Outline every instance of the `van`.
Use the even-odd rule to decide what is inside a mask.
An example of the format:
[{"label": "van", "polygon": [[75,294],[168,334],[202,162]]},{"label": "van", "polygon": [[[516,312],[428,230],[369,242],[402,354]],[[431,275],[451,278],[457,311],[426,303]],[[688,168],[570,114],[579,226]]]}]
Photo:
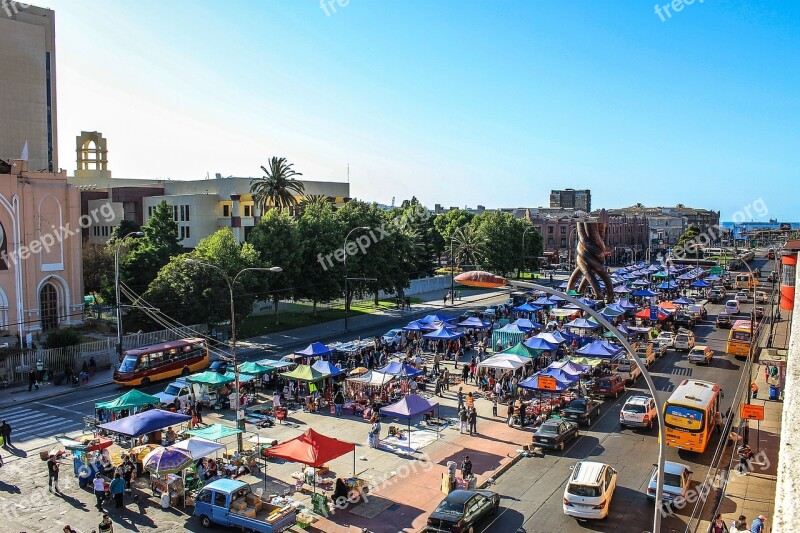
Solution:
[{"label": "van", "polygon": [[169,405],[173,405],[176,399],[180,401],[181,405],[184,405],[188,400],[193,399],[194,395],[191,386],[184,378],[180,378],[169,384],[163,392],[155,394],[162,404]]},{"label": "van", "polygon": [[674,346],[676,351],[690,351],[694,347],[695,343],[695,339],[694,335],[690,330],[680,329],[677,334],[675,338]]},{"label": "van", "polygon": [[725,306],[725,312],[729,315],[738,314],[740,310],[740,303],[736,300],[727,300]]}]

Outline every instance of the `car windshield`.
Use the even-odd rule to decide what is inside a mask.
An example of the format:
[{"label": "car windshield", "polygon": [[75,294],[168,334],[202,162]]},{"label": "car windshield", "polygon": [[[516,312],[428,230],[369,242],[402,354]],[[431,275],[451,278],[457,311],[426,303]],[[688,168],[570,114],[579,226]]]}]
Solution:
[{"label": "car windshield", "polygon": [[676,337],[676,341],[683,342],[688,342],[688,336],[684,335],[680,335]]},{"label": "car windshield", "polygon": [[568,407],[566,408],[570,409],[585,410],[586,408],[586,401],[583,399],[576,399],[569,403]]},{"label": "car windshield", "polygon": [[544,424],[540,426],[539,432],[542,433],[558,435],[558,426],[555,424]]},{"label": "car windshield", "polygon": [[133,372],[135,368],[138,361],[138,356],[125,356],[119,367],[119,372],[126,373]]},{"label": "car windshield", "polygon": [[610,379],[606,378],[602,379],[599,379],[597,383],[599,387],[611,387],[612,383]]},{"label": "car windshield", "polygon": [[576,496],[587,497],[598,497],[601,495],[599,486],[594,486],[578,484],[570,483],[567,488],[568,493]]},{"label": "car windshield", "polygon": [[665,473],[664,480],[664,485],[672,487],[681,487],[681,475],[673,473]]},{"label": "car windshield", "polygon": [[165,393],[166,395],[175,396],[179,395],[180,391],[180,388],[176,386],[171,384],[166,388]]},{"label": "car windshield", "polygon": [[463,503],[458,503],[449,501],[445,498],[439,505],[434,512],[449,514],[463,514]]},{"label": "car windshield", "polygon": [[646,411],[645,406],[641,404],[628,404],[628,405],[624,407],[624,411],[628,412],[637,413],[645,413]]}]

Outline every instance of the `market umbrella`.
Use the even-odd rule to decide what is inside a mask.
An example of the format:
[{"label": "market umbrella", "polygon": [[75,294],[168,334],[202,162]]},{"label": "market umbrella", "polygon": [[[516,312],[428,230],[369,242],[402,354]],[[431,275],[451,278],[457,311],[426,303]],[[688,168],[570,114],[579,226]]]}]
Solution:
[{"label": "market umbrella", "polygon": [[148,443],[138,446],[134,447],[130,449],[129,454],[135,456],[137,460],[137,462],[141,462],[149,453],[156,449],[161,447],[160,445],[153,443]]},{"label": "market umbrella", "polygon": [[193,462],[193,458],[190,452],[182,449],[159,447],[145,456],[142,462],[144,469],[156,474],[164,474],[180,472]]},{"label": "market umbrella", "polygon": [[369,370],[365,367],[357,367],[350,371],[349,375],[354,375],[363,374],[367,372]]}]

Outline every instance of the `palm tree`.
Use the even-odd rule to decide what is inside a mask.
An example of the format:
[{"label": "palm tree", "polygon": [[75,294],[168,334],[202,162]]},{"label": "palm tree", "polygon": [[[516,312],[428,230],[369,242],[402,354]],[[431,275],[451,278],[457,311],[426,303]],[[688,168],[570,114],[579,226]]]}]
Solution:
[{"label": "palm tree", "polygon": [[480,264],[485,255],[485,242],[483,236],[479,234],[475,227],[471,225],[457,228],[453,233],[452,239],[454,248],[453,252],[455,265],[465,264],[464,265],[476,266]]},{"label": "palm tree", "polygon": [[264,211],[270,206],[275,207],[279,210],[296,207],[297,203],[296,196],[304,194],[304,184],[293,177],[303,175],[294,171],[291,164],[285,158],[271,157],[268,168],[260,166],[265,174],[262,178],[252,179],[250,191],[254,196],[254,203]]},{"label": "palm tree", "polygon": [[300,214],[313,205],[317,205],[332,204],[334,199],[326,195],[316,194],[318,195],[305,195],[302,199],[297,207]]}]

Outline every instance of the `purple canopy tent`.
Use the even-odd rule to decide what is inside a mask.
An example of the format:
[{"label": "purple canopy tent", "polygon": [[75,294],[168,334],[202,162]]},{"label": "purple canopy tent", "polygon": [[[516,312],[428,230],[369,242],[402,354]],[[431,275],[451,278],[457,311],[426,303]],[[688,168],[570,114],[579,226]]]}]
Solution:
[{"label": "purple canopy tent", "polygon": [[[415,394],[409,394],[397,402],[379,409],[380,415],[393,416],[401,418],[407,418],[408,424],[408,441],[410,449],[410,421],[412,417],[432,411],[435,407],[437,410],[437,418],[439,418],[438,408],[439,406],[438,402],[431,402]],[[437,435],[440,427],[437,424]]]}]

